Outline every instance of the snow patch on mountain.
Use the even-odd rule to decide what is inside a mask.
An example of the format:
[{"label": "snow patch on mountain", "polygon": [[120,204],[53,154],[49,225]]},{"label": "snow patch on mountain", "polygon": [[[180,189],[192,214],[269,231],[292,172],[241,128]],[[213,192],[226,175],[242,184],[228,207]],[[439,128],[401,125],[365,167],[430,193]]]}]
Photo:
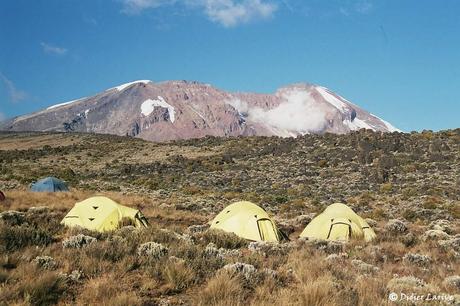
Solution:
[{"label": "snow patch on mountain", "polygon": [[189,105],[189,108],[196,114],[204,121],[206,122],[206,118],[199,112],[193,107],[197,107],[194,105]]},{"label": "snow patch on mountain", "polygon": [[141,106],[141,112],[144,116],[148,116],[153,112],[155,107],[158,107],[167,108],[171,122],[174,123],[175,119],[175,111],[174,107],[169,104],[165,101],[163,97],[159,96],[156,100],[149,99],[143,102]]},{"label": "snow patch on mountain", "polygon": [[362,129],[369,129],[375,131],[376,131],[376,128],[372,126],[363,120],[362,120],[358,118],[354,118],[354,120],[347,119],[342,122],[346,125],[346,126],[350,128],[351,131],[354,131]]},{"label": "snow patch on mountain", "polygon": [[63,106],[71,104],[82,100],[86,98],[81,98],[79,99],[78,99],[66,102],[60,103],[49,107],[45,110],[50,110]]},{"label": "snow patch on mountain", "polygon": [[393,126],[393,125],[377,116],[373,114],[370,115],[376,118],[382,122],[383,122],[386,127],[387,128],[389,132],[401,132],[403,131],[399,129]]},{"label": "snow patch on mountain", "polygon": [[123,84],[109,89],[107,91],[115,89],[118,91],[122,91],[131,86],[135,84],[147,84],[153,82],[149,80],[138,80],[136,81],[135,81]]},{"label": "snow patch on mountain", "polygon": [[348,105],[339,99],[333,94],[332,94],[330,90],[324,87],[319,86],[315,88],[317,89],[317,91],[322,95],[325,100],[339,110],[340,112],[345,113],[348,107]]}]

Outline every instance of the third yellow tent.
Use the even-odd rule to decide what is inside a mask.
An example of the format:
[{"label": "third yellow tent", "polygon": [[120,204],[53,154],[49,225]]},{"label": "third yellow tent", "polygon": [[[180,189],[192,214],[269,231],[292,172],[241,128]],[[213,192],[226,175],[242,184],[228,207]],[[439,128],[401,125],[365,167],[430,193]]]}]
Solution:
[{"label": "third yellow tent", "polygon": [[375,232],[369,226],[366,221],[359,216],[350,208],[346,205],[341,203],[336,203],[327,207],[324,212],[313,219],[306,227],[300,235],[300,237],[304,237],[328,240],[337,240],[362,239],[366,241],[372,241],[376,236]]}]

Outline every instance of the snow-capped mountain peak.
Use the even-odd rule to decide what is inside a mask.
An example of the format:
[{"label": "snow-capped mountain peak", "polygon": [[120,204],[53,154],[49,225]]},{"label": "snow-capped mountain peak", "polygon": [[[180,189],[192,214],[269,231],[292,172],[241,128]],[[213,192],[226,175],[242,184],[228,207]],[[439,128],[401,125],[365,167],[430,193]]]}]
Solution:
[{"label": "snow-capped mountain peak", "polygon": [[120,85],[90,97],[53,105],[42,111],[25,115],[2,122],[0,126],[0,130],[19,131],[55,131],[105,133],[133,136],[155,141],[163,141],[203,137],[208,135],[217,136],[245,136],[254,135],[290,137],[312,133],[347,133],[364,128],[376,131],[389,132],[400,131],[389,123],[366,111],[325,87],[305,83],[295,84],[281,88],[273,94],[229,93],[206,84],[184,81],[170,81],[155,83],[148,80],[141,80]]},{"label": "snow-capped mountain peak", "polygon": [[139,80],[135,81],[119,85],[115,87],[113,87],[107,90],[108,91],[113,90],[122,91],[128,88],[133,85],[138,84],[146,84],[153,83],[152,81],[148,80]]}]

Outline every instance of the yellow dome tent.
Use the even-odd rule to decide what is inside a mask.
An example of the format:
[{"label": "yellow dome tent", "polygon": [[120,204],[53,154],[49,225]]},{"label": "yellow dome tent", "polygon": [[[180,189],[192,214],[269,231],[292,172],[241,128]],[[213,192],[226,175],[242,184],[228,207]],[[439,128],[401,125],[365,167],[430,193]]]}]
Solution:
[{"label": "yellow dome tent", "polygon": [[70,227],[75,226],[79,226],[87,229],[101,232],[113,230],[117,229],[119,226],[119,222],[124,218],[130,219],[135,227],[144,227],[148,225],[147,221],[140,211],[132,208],[121,205],[114,201],[106,197],[100,196],[96,196],[77,203],[75,205],[68,213],[60,223]]},{"label": "yellow dome tent", "polygon": [[212,222],[210,228],[219,229],[228,232],[233,232],[238,236],[249,240],[258,241],[266,241],[275,242],[279,241],[283,238],[283,234],[279,231],[274,222],[269,216],[265,210],[255,204],[245,201],[234,203],[228,206],[217,215]]},{"label": "yellow dome tent", "polygon": [[329,240],[349,240],[350,238],[357,239],[363,239],[366,241],[372,241],[376,236],[375,232],[370,227],[367,223],[350,208],[346,205],[341,203],[336,203],[327,207],[324,212],[319,215],[312,220],[301,233],[299,237],[305,237]]}]

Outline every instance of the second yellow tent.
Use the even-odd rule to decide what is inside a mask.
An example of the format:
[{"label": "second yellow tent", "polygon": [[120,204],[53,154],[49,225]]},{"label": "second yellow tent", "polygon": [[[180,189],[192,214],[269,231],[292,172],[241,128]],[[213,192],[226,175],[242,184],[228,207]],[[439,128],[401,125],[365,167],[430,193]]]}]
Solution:
[{"label": "second yellow tent", "polygon": [[215,217],[210,227],[216,229],[220,229],[225,231],[234,233],[238,236],[249,240],[258,241],[267,241],[276,242],[282,239],[282,235],[276,226],[275,223],[269,216],[265,210],[255,204],[245,201],[234,203],[228,206]]}]

